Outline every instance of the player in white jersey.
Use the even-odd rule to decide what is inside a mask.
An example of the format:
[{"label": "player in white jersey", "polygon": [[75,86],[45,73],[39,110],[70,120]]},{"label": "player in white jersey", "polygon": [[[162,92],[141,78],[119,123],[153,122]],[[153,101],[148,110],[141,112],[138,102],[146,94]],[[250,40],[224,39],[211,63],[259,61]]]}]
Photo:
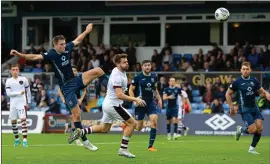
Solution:
[{"label": "player in white jersey", "polygon": [[105,133],[109,132],[112,125],[113,121],[121,121],[127,125],[127,126],[123,133],[122,142],[118,153],[120,156],[124,156],[130,158],[135,158],[135,155],[131,154],[128,150],[128,143],[136,125],[134,119],[131,115],[126,109],[122,107],[123,100],[128,101],[132,101],[142,106],[146,105],[144,101],[138,97],[136,98],[125,95],[124,93],[127,89],[127,77],[125,71],[129,70],[128,69],[128,63],[126,54],[117,54],[114,58],[114,63],[118,66],[114,68],[109,78],[107,89],[107,93],[105,98],[103,104],[102,103],[103,116],[101,120],[102,123],[100,125],[96,125],[83,129],[76,129],[72,136],[72,140],[75,140],[87,134],[96,133]]},{"label": "player in white jersey", "polygon": [[29,108],[29,103],[31,103],[31,94],[30,87],[28,81],[25,77],[19,76],[19,69],[18,65],[14,65],[11,67],[11,71],[12,77],[7,79],[6,82],[6,92],[8,97],[10,97],[10,118],[12,123],[12,127],[13,133],[15,137],[15,141],[14,146],[18,146],[21,142],[18,134],[17,119],[19,118],[21,121],[23,140],[23,145],[24,147],[28,147],[27,140],[27,131],[28,131],[26,119],[27,117],[27,113],[26,113]]},{"label": "player in white jersey", "polygon": [[189,130],[190,129],[183,124],[183,120],[185,112],[185,108],[187,104],[189,108],[189,112],[191,109],[191,107],[189,99],[187,93],[183,90],[182,89],[182,94],[185,100],[184,102],[186,103],[183,105],[182,104],[182,100],[181,96],[178,96],[179,111],[178,116],[178,121],[179,119],[178,126],[178,135],[177,137],[181,136],[182,129],[183,130],[185,130],[184,136],[187,136]]}]

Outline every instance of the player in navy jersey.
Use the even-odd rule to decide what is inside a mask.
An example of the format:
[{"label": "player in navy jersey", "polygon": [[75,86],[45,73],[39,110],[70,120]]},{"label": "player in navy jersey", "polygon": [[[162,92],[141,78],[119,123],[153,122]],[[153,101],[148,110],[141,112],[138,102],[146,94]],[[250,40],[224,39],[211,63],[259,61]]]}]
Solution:
[{"label": "player in navy jersey", "polygon": [[[58,81],[61,90],[64,95],[66,102],[66,104],[71,110],[75,128],[79,128],[82,129],[81,118],[81,114],[77,99],[76,92],[81,89],[86,87],[91,81],[98,77],[102,85],[106,86],[108,81],[107,77],[102,69],[98,67],[82,73],[82,75],[75,77],[73,73],[70,61],[70,53],[73,47],[78,45],[83,40],[85,36],[91,32],[93,24],[88,24],[84,32],[77,37],[73,42],[66,43],[64,35],[58,35],[53,38],[53,44],[54,48],[45,53],[41,54],[22,54],[15,50],[11,50],[10,55],[14,55],[25,59],[34,61],[37,60],[46,60],[51,63],[54,73]],[[96,151],[98,147],[96,147],[89,142],[85,136],[83,136],[82,139],[84,142],[84,147],[92,151]]]},{"label": "player in navy jersey", "polygon": [[174,127],[174,132],[173,139],[176,140],[179,136],[178,134],[177,136],[178,124],[178,115],[179,111],[178,100],[178,95],[182,96],[181,97],[182,103],[182,108],[181,106],[182,110],[185,103],[185,99],[182,94],[182,89],[179,88],[175,86],[175,78],[173,77],[172,76],[169,80],[169,87],[165,88],[164,91],[163,96],[163,100],[167,101],[166,109],[167,123],[167,136],[169,141],[171,138],[171,121],[173,121]]},{"label": "player in navy jersey", "polygon": [[158,83],[157,75],[153,73],[151,73],[151,62],[148,60],[144,60],[142,63],[142,73],[139,74],[133,78],[132,83],[130,86],[129,91],[129,95],[133,97],[140,97],[146,102],[146,106],[145,107],[137,106],[137,104],[133,104],[135,105],[135,118],[137,122],[136,125],[136,129],[140,131],[142,129],[143,125],[143,120],[146,113],[149,118],[151,122],[151,127],[149,143],[148,150],[151,151],[157,151],[153,146],[156,136],[156,132],[158,116],[159,110],[154,102],[154,95],[158,100],[158,104],[161,109],[162,107],[162,100],[157,89],[157,81]]},{"label": "player in navy jersey", "polygon": [[[258,92],[261,97],[266,97],[270,101],[270,97],[269,93],[264,90],[257,79],[251,76],[250,77],[251,71],[251,66],[249,62],[243,62],[241,68],[241,77],[237,78],[229,87],[226,93],[226,100],[230,107],[230,114],[234,116],[237,112],[241,114],[242,118],[246,125],[246,127],[237,126],[237,130],[235,136],[237,141],[238,141],[242,133],[249,134],[254,134],[252,142],[248,152],[252,154],[260,154],[254,150],[260,139],[263,128],[263,121],[264,119],[260,112],[258,107],[256,103],[256,97],[255,92]],[[237,101],[238,107],[233,105],[232,101],[231,96],[233,92],[236,92]]]}]

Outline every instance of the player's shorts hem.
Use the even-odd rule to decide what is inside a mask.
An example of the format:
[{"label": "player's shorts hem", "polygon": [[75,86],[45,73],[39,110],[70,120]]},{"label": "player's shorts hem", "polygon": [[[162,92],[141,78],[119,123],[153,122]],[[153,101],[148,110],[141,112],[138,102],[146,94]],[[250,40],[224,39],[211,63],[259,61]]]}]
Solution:
[{"label": "player's shorts hem", "polygon": [[117,107],[118,106],[113,106],[115,110],[123,119],[125,121],[129,120],[131,117],[129,114],[130,113],[126,113],[128,112],[120,105]]}]

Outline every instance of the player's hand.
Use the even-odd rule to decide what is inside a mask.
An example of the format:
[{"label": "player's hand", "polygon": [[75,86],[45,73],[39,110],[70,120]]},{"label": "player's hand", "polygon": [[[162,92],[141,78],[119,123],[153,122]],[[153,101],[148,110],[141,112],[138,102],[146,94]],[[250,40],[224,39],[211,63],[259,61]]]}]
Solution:
[{"label": "player's hand", "polygon": [[161,110],[162,108],[162,100],[160,100],[159,99],[158,104]]},{"label": "player's hand", "polygon": [[21,91],[20,95],[21,94],[22,96],[25,92],[26,91]]},{"label": "player's hand", "polygon": [[93,25],[91,22],[90,24],[88,24],[85,31],[87,31],[89,33],[92,31]]},{"label": "player's hand", "polygon": [[170,99],[174,99],[174,97],[175,96],[171,95],[167,97]]},{"label": "player's hand", "polygon": [[230,105],[230,116],[235,116],[237,113],[238,109],[236,105],[232,105],[231,107]]},{"label": "player's hand", "polygon": [[10,52],[10,55],[19,56],[19,52],[15,50],[12,49]]},{"label": "player's hand", "polygon": [[139,97],[138,96],[134,102],[135,106],[140,106],[145,107],[146,106],[146,102]]},{"label": "player's hand", "polygon": [[267,100],[270,101],[270,95],[269,92],[266,96]]}]

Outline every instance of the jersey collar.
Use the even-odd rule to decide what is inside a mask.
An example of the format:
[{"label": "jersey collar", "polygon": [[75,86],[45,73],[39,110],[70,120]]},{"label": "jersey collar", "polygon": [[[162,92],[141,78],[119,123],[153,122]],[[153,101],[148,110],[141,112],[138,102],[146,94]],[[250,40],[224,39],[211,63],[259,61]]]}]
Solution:
[{"label": "jersey collar", "polygon": [[244,78],[241,74],[241,78],[244,80],[250,80],[250,75],[248,78]]}]

